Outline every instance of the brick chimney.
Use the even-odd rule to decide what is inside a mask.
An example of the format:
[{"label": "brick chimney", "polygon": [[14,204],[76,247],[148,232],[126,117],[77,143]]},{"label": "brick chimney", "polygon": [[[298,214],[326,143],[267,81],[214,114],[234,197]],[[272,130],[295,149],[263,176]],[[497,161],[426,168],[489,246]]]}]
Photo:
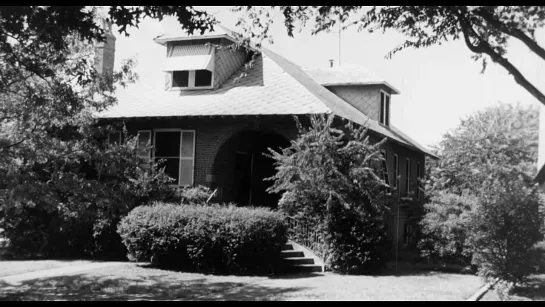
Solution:
[{"label": "brick chimney", "polygon": [[95,67],[98,74],[102,74],[110,77],[110,83],[112,82],[111,77],[113,73],[114,64],[115,56],[115,43],[116,39],[112,32],[112,28],[111,24],[103,20],[102,25],[106,39],[104,42],[98,42],[95,47]]}]

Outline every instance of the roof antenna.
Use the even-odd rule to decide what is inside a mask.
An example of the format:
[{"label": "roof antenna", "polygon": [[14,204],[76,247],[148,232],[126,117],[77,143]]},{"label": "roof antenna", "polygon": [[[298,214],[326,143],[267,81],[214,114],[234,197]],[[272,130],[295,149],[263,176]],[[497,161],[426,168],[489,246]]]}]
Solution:
[{"label": "roof antenna", "polygon": [[341,17],[339,14],[339,56],[338,54],[339,59],[339,63],[338,64],[340,68],[341,62]]},{"label": "roof antenna", "polygon": [[333,67],[334,61],[333,59],[329,59],[331,69]]}]

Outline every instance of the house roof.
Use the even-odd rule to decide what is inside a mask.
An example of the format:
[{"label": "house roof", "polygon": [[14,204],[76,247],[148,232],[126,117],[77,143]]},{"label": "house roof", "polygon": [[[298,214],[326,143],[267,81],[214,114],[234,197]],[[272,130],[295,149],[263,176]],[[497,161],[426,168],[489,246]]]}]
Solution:
[{"label": "house roof", "polygon": [[393,94],[399,94],[400,92],[394,87],[374,72],[360,66],[340,66],[342,67],[320,68],[303,68],[304,71],[319,83],[324,86],[356,85],[383,85],[389,88]]},{"label": "house roof", "polygon": [[145,75],[136,83],[116,91],[118,103],[96,116],[103,118],[170,117],[236,115],[294,115],[332,113],[362,125],[368,125],[369,129],[402,145],[420,151],[429,156],[436,158],[431,152],[411,139],[393,126],[386,127],[371,119],[347,102],[330,91],[320,84],[300,67],[279,55],[266,48],[261,48],[262,53],[255,58],[255,63],[247,69],[241,67],[217,89],[203,90],[165,90],[164,79],[157,80],[157,75]]}]

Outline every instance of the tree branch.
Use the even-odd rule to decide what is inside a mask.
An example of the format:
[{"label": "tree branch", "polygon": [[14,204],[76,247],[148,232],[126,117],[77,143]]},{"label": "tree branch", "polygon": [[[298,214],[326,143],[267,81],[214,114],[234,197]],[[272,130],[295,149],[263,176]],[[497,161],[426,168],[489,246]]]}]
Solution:
[{"label": "tree branch", "polygon": [[[471,26],[470,24],[460,12],[454,11],[459,20],[461,29],[463,33],[465,43],[472,52],[477,53],[484,53],[490,56],[491,59],[502,66],[514,77],[515,81],[525,89],[544,105],[545,105],[545,95],[524,77],[523,75],[513,64],[496,52],[492,48],[487,41],[478,35]],[[479,44],[476,46],[472,44],[469,38],[471,35],[475,37],[479,40]],[[468,32],[471,31],[471,34]]]},{"label": "tree branch", "polygon": [[538,45],[536,41],[535,41],[523,32],[522,30],[508,26],[504,23],[499,20],[495,19],[493,15],[489,12],[483,9],[479,9],[474,11],[475,14],[481,17],[492,27],[504,33],[514,37],[526,44],[528,48],[544,60],[545,60],[545,49]]}]

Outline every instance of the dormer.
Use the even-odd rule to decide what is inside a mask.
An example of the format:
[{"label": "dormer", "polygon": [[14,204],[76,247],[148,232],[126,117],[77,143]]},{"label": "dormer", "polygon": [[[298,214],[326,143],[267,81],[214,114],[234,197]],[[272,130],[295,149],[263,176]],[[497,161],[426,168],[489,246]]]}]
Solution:
[{"label": "dormer", "polygon": [[400,92],[387,82],[380,78],[370,71],[360,67],[332,67],[330,68],[311,68],[304,70],[319,83],[375,121],[384,126],[390,126],[391,112],[391,105],[392,95]]},{"label": "dormer", "polygon": [[167,45],[167,57],[164,69],[170,79],[170,90],[187,90],[210,89],[214,89],[215,59],[215,49],[211,42],[201,42],[203,44],[189,44],[171,43]]},{"label": "dormer", "polygon": [[181,31],[176,33],[159,36],[153,41],[166,47],[165,72],[165,90],[176,91],[199,90],[205,90],[216,89],[247,61],[255,50],[251,50],[244,48],[239,48],[235,50],[229,48],[235,41],[234,36],[228,33],[221,27],[214,32],[198,36],[189,36]]}]

